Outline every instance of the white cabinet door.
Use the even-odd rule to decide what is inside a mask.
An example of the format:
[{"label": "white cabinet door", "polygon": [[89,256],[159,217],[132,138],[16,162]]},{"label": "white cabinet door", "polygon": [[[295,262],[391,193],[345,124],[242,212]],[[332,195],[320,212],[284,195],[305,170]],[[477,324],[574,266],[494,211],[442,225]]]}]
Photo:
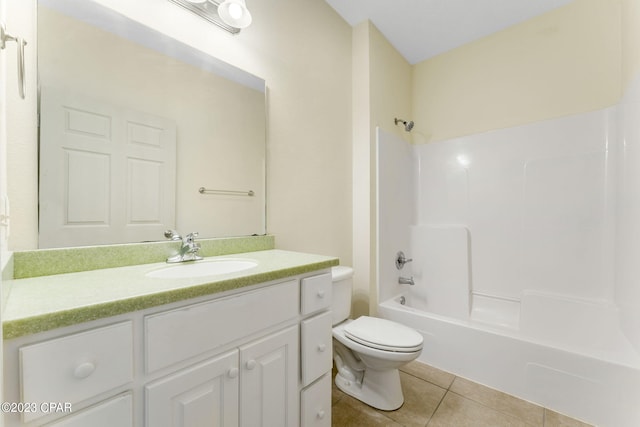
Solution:
[{"label": "white cabinet door", "polygon": [[145,423],[147,427],[214,427],[218,426],[231,427],[238,426],[239,407],[238,402],[239,390],[238,351],[235,350],[154,382],[145,387],[146,409]]},{"label": "white cabinet door", "polygon": [[240,348],[241,392],[240,400],[241,414],[241,427],[294,427],[298,425],[299,413],[299,398],[297,390],[298,382],[298,326],[293,326],[282,331],[271,335]]}]

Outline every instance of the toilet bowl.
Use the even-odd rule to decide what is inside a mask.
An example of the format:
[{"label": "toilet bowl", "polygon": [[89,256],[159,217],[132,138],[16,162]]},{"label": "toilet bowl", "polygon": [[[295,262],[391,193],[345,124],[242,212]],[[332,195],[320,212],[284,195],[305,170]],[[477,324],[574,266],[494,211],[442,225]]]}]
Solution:
[{"label": "toilet bowl", "polygon": [[337,371],[335,383],[340,390],[373,407],[383,410],[394,410],[402,406],[404,399],[400,383],[399,368],[418,357],[423,347],[423,338],[420,333],[404,325],[384,319],[366,316],[362,316],[354,320],[348,318],[350,310],[353,268],[341,266],[332,268],[333,328],[333,353]]}]

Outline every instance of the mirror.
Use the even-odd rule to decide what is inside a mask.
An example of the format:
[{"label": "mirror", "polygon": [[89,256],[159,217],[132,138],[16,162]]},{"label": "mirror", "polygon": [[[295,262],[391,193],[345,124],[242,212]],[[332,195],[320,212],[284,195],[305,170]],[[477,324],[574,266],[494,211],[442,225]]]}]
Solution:
[{"label": "mirror", "polygon": [[40,126],[39,247],[45,248],[162,240],[164,229],[175,229],[182,233],[197,231],[201,237],[224,237],[265,233],[265,159],[266,109],[264,81],[92,2],[84,0],[38,0],[38,62]]}]

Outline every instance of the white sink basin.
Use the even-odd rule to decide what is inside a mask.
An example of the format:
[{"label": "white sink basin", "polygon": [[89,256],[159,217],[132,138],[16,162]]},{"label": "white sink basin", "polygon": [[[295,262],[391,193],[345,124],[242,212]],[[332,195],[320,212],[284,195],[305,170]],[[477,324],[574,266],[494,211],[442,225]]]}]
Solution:
[{"label": "white sink basin", "polygon": [[232,273],[250,269],[258,265],[256,261],[245,259],[221,259],[219,260],[205,260],[179,263],[163,268],[146,273],[145,276],[155,278],[170,279],[189,278],[211,276]]}]

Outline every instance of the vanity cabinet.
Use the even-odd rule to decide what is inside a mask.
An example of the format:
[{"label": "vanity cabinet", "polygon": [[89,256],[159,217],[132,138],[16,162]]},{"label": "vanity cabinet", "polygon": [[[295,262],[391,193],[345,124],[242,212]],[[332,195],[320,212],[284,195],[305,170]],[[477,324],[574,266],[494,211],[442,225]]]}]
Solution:
[{"label": "vanity cabinet", "polygon": [[[65,412],[65,405],[69,405],[69,412],[75,404],[131,382],[133,378],[133,341],[132,322],[121,323],[21,347],[19,353],[21,380],[21,402],[26,403],[31,407],[26,411],[22,411],[24,421],[29,422],[48,412]],[[57,406],[43,406],[49,403]]]},{"label": "vanity cabinet", "polygon": [[186,306],[144,317],[145,337],[145,369],[149,374],[171,366],[200,356],[279,324],[297,323],[299,314],[300,283],[297,279],[288,281],[224,298]]},{"label": "vanity cabinet", "polygon": [[215,426],[237,426],[239,417],[239,386],[238,351],[235,350],[151,383],[145,387],[146,411],[146,425],[155,427],[200,425]]},{"label": "vanity cabinet", "polygon": [[298,327],[294,326],[246,346],[240,347],[240,426],[244,427],[265,426],[297,426],[299,417],[298,382],[299,374],[298,351]]},{"label": "vanity cabinet", "polygon": [[328,311],[311,318],[303,320],[301,324],[302,345],[301,346],[301,358],[303,366],[302,373],[302,380],[303,386],[307,386],[317,379],[332,368],[332,313]]},{"label": "vanity cabinet", "polygon": [[5,426],[106,427],[196,427],[204,425],[236,426],[327,427],[331,425],[331,377],[332,357],[331,316],[331,276],[325,271],[258,285],[220,297],[211,296],[130,313],[5,342],[5,401],[63,402],[71,404],[72,412],[5,413]]},{"label": "vanity cabinet", "polygon": [[297,426],[298,342],[297,326],[293,326],[233,351],[181,371],[146,386],[146,426],[151,427],[224,426]]},{"label": "vanity cabinet", "polygon": [[317,381],[303,390],[301,394],[301,425],[307,427],[331,427],[331,385],[332,377],[331,372],[327,372]]},{"label": "vanity cabinet", "polygon": [[301,425],[305,427],[331,427],[331,371],[333,362],[332,351],[332,314],[330,310],[332,301],[332,284],[330,272],[301,279],[301,313],[303,317],[301,321],[301,380],[303,388],[301,392]]},{"label": "vanity cabinet", "polygon": [[98,404],[94,405],[75,414],[66,417],[60,420],[46,425],[48,427],[133,427],[133,400],[132,393],[128,392],[114,397]]}]

